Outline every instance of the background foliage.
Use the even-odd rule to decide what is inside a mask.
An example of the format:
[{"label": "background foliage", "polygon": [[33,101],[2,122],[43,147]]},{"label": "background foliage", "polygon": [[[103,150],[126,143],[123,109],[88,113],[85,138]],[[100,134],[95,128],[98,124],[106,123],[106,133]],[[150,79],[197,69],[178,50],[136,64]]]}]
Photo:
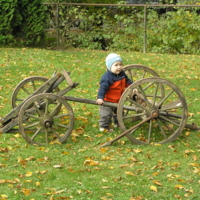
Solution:
[{"label": "background foliage", "polygon": [[[46,5],[42,4],[43,0],[35,0],[31,2],[27,0],[20,1],[16,0],[0,0],[1,5],[0,10],[2,14],[0,26],[0,45],[31,46],[38,46],[54,48],[57,46],[57,43],[64,48],[72,47],[86,49],[135,51],[142,52],[144,44],[144,12],[143,7],[105,6],[81,6],[59,5],[59,11],[58,15],[59,21],[57,25],[57,9],[56,5]],[[200,54],[199,46],[200,42],[199,35],[200,34],[199,11],[198,7],[152,7],[147,8],[147,46],[148,52],[159,53],[194,54]],[[159,1],[159,3],[198,3],[195,1],[173,1]],[[100,1],[86,0],[85,3],[110,3],[108,0]],[[135,3],[131,1],[116,1],[111,2],[114,3]],[[144,3],[158,3],[158,1],[153,1],[149,2],[145,1]],[[74,0],[67,2],[76,3],[82,2]],[[56,39],[59,28],[59,40]],[[58,2],[66,2],[62,0],[57,1]],[[139,0],[137,3],[141,3]]]},{"label": "background foliage", "polygon": [[8,45],[6,44],[15,45],[34,45],[38,44],[38,43],[44,35],[44,25],[46,21],[45,9],[44,5],[41,4],[41,0],[35,0],[31,1],[25,0],[17,1],[19,0],[0,0],[0,11],[1,15],[0,22],[0,44],[3,45],[1,44]]},{"label": "background foliage", "polygon": [[[85,6],[73,6],[59,5],[59,18],[60,44],[67,47],[72,46],[76,48],[112,50],[139,51],[143,51],[144,35],[144,14],[143,7],[119,7]],[[200,32],[199,25],[199,19],[198,8],[186,7],[148,7],[147,14],[147,46],[148,52],[173,53],[199,54],[199,38],[198,36]],[[48,7],[49,11],[53,17],[50,20],[54,27],[56,27],[55,14],[55,8],[51,7]],[[50,38],[55,36],[55,32],[52,32]],[[46,41],[50,43],[51,39]]]}]

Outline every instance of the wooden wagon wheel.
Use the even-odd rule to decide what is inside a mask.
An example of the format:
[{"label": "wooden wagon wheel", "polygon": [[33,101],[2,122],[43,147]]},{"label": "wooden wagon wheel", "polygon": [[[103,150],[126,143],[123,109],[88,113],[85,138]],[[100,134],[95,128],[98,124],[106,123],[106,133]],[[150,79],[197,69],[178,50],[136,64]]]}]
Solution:
[{"label": "wooden wagon wheel", "polygon": [[[22,135],[27,142],[32,144],[43,145],[47,144],[51,142],[57,141],[61,143],[64,143],[70,135],[73,129],[74,123],[74,114],[72,109],[70,105],[62,97],[49,93],[42,93],[44,94],[39,94],[32,97],[25,102],[22,107],[19,113],[19,128]],[[33,105],[34,109],[26,109]],[[28,117],[28,119],[26,120],[23,119]],[[59,108],[62,107],[62,109]]]},{"label": "wooden wagon wheel", "polygon": [[[142,121],[151,116],[153,117],[147,122],[142,124],[135,129],[125,135],[134,143],[139,144],[162,143],[171,142],[175,140],[183,130],[185,126],[187,118],[187,104],[185,99],[182,93],[178,87],[168,80],[157,77],[147,78],[139,80],[134,83],[127,88],[120,99],[118,106],[117,118],[118,118],[119,125],[123,132],[138,124]],[[131,93],[136,87],[139,93],[136,99],[131,99]],[[126,110],[128,109],[129,111],[127,115],[124,115],[125,110],[124,110],[123,106],[126,106]],[[161,89],[164,89],[165,96],[163,97],[161,94]],[[162,84],[163,88],[159,87],[160,84]]]},{"label": "wooden wagon wheel", "polygon": [[[25,79],[18,84],[15,88],[12,95],[11,99],[12,103],[12,107],[13,109],[23,102],[25,99],[33,93],[47,81],[48,79],[44,77],[38,76],[32,76],[34,77],[30,77],[26,79]],[[58,92],[59,90],[59,88],[57,88],[56,87],[55,92]]]}]

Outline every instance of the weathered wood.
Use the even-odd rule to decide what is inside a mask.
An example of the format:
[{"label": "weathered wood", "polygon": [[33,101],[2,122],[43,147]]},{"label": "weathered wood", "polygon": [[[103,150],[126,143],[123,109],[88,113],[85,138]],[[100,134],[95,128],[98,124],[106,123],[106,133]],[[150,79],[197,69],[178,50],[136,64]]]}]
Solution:
[{"label": "weathered wood", "polygon": [[42,93],[50,88],[52,85],[61,75],[59,72],[58,74],[57,74],[51,78],[46,82],[37,90],[32,94],[23,102],[20,104],[15,108],[8,114],[3,118],[0,121],[0,123],[5,124],[8,120],[9,122],[12,118],[16,117],[25,101],[31,97],[37,94]]},{"label": "weathered wood", "polygon": [[74,86],[72,85],[74,84],[70,77],[68,72],[65,71],[67,70],[63,70],[62,72],[64,76],[67,81],[67,82],[70,86]]},{"label": "weathered wood", "polygon": [[[92,100],[88,99],[80,98],[68,96],[66,96],[62,97],[66,100],[71,101],[83,103],[89,104],[98,105],[96,102],[96,100]],[[114,103],[106,102],[105,101],[102,105],[110,107],[117,107],[118,104]]]}]

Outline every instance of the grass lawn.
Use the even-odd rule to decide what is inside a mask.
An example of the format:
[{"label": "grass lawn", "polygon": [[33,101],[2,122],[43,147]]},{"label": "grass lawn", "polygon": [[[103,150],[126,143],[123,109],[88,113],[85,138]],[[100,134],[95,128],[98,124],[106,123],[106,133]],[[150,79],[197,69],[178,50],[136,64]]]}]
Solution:
[{"label": "grass lawn", "polygon": [[[28,144],[24,138],[18,133],[0,133],[0,199],[39,200],[69,199],[120,200],[172,200],[177,199],[198,200],[200,196],[200,131],[193,131],[186,128],[174,142],[160,145],[134,145],[128,138],[124,137],[107,147],[99,148],[101,144],[119,135],[121,131],[117,129],[112,133],[100,133],[98,126],[98,106],[74,102],[69,102],[73,109],[75,117],[74,130],[65,144],[56,143],[42,146]],[[24,48],[20,49],[10,48],[0,48],[0,118],[4,117],[12,110],[11,97],[15,87],[23,79],[34,76],[41,76],[50,78],[56,69],[59,73],[64,69],[71,72],[70,78],[75,82],[79,82],[78,86],[69,92],[69,96],[95,100],[97,93],[99,80],[106,69],[104,60],[109,52],[85,50],[55,51]],[[124,65],[139,64],[149,67],[155,71],[162,77],[176,84],[184,95],[188,105],[188,124],[196,123],[200,127],[200,57],[193,55],[173,55],[145,54],[121,52],[117,52],[123,57]],[[65,81],[60,85],[61,89],[65,87]]]}]

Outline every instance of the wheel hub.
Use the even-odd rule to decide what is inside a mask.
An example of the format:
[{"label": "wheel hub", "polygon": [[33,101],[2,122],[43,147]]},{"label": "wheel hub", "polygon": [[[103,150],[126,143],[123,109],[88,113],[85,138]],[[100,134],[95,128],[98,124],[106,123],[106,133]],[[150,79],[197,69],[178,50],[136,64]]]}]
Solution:
[{"label": "wheel hub", "polygon": [[48,116],[44,116],[40,121],[41,125],[46,128],[51,127],[53,123],[53,121],[52,117]]},{"label": "wheel hub", "polygon": [[147,111],[146,116],[149,117],[151,116],[152,118],[153,119],[158,117],[159,115],[158,109],[155,107],[151,107],[153,108],[149,108],[151,109]]}]

